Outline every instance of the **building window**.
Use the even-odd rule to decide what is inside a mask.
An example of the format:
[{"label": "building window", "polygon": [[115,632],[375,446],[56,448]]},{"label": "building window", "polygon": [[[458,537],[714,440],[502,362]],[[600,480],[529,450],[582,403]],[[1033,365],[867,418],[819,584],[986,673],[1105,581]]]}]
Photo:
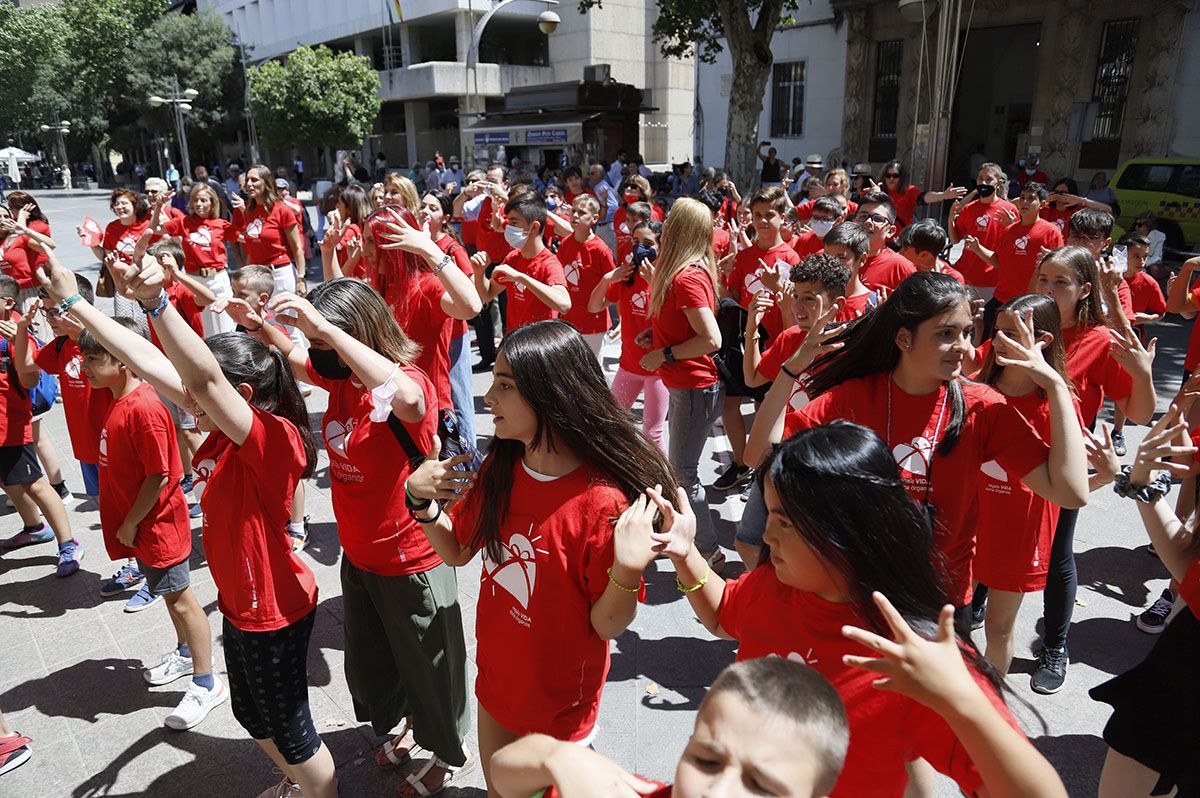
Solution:
[{"label": "building window", "polygon": [[772,95],[771,136],[803,136],[803,112],[805,63],[801,62],[775,63],[773,67]]},{"label": "building window", "polygon": [[1137,38],[1137,19],[1105,22],[1096,72],[1093,99],[1099,105],[1093,131],[1093,139],[1118,139],[1122,136],[1123,121]]},{"label": "building window", "polygon": [[900,90],[903,56],[903,40],[890,40],[877,43],[872,130],[869,157],[870,161],[882,161],[895,157],[899,110]]}]

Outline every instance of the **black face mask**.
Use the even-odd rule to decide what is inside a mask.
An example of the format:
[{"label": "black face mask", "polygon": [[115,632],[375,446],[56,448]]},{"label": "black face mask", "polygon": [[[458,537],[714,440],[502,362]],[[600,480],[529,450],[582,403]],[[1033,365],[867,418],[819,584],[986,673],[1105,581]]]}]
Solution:
[{"label": "black face mask", "polygon": [[995,194],[996,190],[995,186],[991,184],[985,184],[981,183],[974,188],[979,197],[989,197]]},{"label": "black face mask", "polygon": [[309,359],[315,372],[323,378],[331,380],[342,380],[350,378],[352,374],[351,369],[340,360],[336,351],[332,349],[321,349],[311,346],[308,351]]}]

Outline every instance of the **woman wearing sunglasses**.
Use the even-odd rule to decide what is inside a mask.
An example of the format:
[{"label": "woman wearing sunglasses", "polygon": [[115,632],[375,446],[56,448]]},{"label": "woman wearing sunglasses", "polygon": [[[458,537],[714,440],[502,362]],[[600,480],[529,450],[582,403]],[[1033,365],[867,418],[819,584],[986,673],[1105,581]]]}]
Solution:
[{"label": "woman wearing sunglasses", "polygon": [[910,183],[906,172],[901,162],[896,159],[886,162],[880,173],[879,188],[889,195],[896,209],[896,223],[899,230],[913,223],[917,207],[941,202],[945,200],[956,200],[966,195],[966,189],[951,184],[943,191],[926,191]]}]

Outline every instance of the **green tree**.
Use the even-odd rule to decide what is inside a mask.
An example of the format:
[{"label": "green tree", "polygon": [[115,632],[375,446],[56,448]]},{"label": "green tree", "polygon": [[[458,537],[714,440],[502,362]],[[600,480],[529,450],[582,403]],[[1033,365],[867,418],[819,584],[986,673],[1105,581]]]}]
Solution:
[{"label": "green tree", "polygon": [[5,138],[38,132],[38,126],[53,119],[55,112],[65,115],[71,106],[64,75],[69,67],[66,52],[69,31],[60,6],[42,5],[21,9],[6,3],[0,3],[0,107],[5,111],[0,117],[0,130]]},{"label": "green tree", "polygon": [[[659,0],[659,14],[652,26],[653,36],[664,56],[678,58],[694,55],[702,62],[712,63],[722,50],[728,47],[732,63],[732,75],[724,166],[739,187],[745,189],[752,185],[756,172],[759,137],[758,124],[772,64],[771,42],[778,26],[786,20],[781,15],[795,10],[803,0]],[[601,6],[603,0],[579,0],[580,12]]]},{"label": "green tree", "polygon": [[288,55],[286,62],[271,61],[251,69],[248,100],[260,137],[269,147],[282,148],[299,143],[318,147],[359,146],[371,131],[381,108],[378,74],[368,58],[348,53],[335,53],[324,46],[313,48],[302,46]]}]

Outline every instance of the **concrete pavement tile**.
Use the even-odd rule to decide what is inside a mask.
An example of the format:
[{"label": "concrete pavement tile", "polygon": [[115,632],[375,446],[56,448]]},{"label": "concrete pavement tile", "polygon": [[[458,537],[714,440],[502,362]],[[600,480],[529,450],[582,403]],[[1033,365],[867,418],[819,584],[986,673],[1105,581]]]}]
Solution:
[{"label": "concrete pavement tile", "polygon": [[44,678],[33,678],[23,683],[16,683],[0,692],[0,708],[5,714],[6,720],[12,727],[33,738],[48,743],[57,742],[71,737],[69,725],[66,719],[48,710],[58,705],[56,693]]},{"label": "concrete pavement tile", "polygon": [[108,629],[107,624],[101,622],[81,624],[72,629],[60,630],[55,633],[39,636],[38,643],[44,661],[49,669],[56,669],[59,664],[73,661],[79,652],[89,652],[102,649],[115,650],[116,643]]},{"label": "concrete pavement tile", "polygon": [[24,765],[4,775],[0,787],[0,795],[15,798],[29,796],[68,796],[81,778],[81,774],[86,773],[79,750],[74,740],[67,736],[54,741],[34,735],[25,725],[13,725],[16,730],[33,738],[31,746],[32,756]]},{"label": "concrete pavement tile", "polygon": [[677,764],[693,728],[695,712],[705,692],[704,687],[685,687],[677,689],[664,688],[656,695],[640,695],[636,697],[633,720],[636,737],[634,758],[622,764],[635,772],[649,778],[672,782]]},{"label": "concrete pavement tile", "polygon": [[616,762],[633,762],[636,756],[637,745],[636,722],[637,706],[645,686],[636,682],[614,682],[610,680],[604,687],[597,724],[598,732],[594,745],[596,750]]}]

